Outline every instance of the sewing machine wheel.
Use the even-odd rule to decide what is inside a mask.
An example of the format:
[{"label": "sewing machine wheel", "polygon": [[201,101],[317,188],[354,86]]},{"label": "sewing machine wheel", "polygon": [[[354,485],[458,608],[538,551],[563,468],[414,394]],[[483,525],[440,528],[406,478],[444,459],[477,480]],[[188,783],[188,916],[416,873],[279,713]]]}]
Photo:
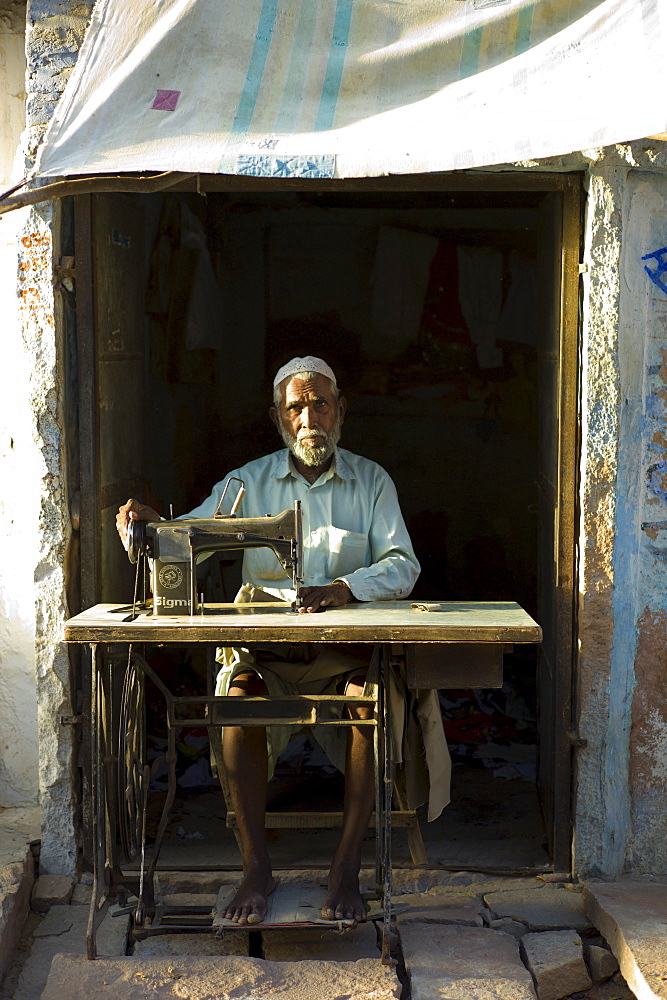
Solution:
[{"label": "sewing machine wheel", "polygon": [[127,665],[120,704],[118,770],[118,809],[121,846],[127,861],[133,861],[140,852],[142,843],[144,812],[149,772],[145,765],[146,747],[146,733],[144,683],[144,674],[131,659]]},{"label": "sewing machine wheel", "polygon": [[140,557],[146,550],[146,539],[147,539],[145,522],[134,520],[130,520],[128,527],[128,537],[127,552],[129,560],[134,566],[137,563]]}]

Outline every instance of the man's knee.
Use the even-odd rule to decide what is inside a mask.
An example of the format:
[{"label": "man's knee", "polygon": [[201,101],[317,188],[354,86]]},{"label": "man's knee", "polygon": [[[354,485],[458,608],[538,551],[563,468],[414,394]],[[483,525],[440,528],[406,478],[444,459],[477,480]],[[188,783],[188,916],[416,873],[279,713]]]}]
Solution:
[{"label": "man's knee", "polygon": [[239,696],[256,697],[268,695],[268,690],[264,681],[255,671],[250,670],[236,674],[231,682],[227,693],[230,696]]}]

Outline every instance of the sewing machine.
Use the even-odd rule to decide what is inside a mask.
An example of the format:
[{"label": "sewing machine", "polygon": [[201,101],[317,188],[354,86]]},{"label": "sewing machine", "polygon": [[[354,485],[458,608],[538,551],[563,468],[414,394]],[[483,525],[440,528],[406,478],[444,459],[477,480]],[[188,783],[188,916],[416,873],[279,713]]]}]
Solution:
[{"label": "sewing machine", "polygon": [[203,596],[198,599],[196,580],[196,563],[199,558],[213,553],[261,547],[270,547],[282,565],[296,593],[295,607],[303,573],[302,511],[300,501],[295,501],[293,510],[286,510],[273,516],[240,519],[235,513],[246,490],[242,480],[230,514],[221,514],[220,510],[232,478],[227,481],[213,519],[182,519],[154,522],[130,521],[127,548],[129,560],[135,565],[148,556],[150,560],[153,598],[153,614],[159,616],[204,613]]}]

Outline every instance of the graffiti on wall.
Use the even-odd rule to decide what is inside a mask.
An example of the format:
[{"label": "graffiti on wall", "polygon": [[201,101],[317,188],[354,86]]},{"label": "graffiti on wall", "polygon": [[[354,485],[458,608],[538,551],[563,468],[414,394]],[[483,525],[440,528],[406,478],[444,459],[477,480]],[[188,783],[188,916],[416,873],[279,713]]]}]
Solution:
[{"label": "graffiti on wall", "polygon": [[667,246],[651,253],[647,254],[640,259],[643,261],[653,260],[651,266],[645,265],[644,269],[653,283],[667,294],[667,283],[663,276],[667,274]]},{"label": "graffiti on wall", "polygon": [[51,235],[49,231],[27,233],[21,238],[18,266],[18,294],[20,301],[19,309],[24,327],[32,323],[38,323],[41,318],[51,325],[55,322],[52,312],[42,313],[42,291],[44,282],[49,280],[51,263]]},{"label": "graffiti on wall", "polygon": [[654,520],[655,515],[660,516],[667,505],[667,347],[665,343],[667,336],[667,246],[643,255],[640,259],[644,264],[644,270],[652,283],[662,294],[653,293],[650,297],[645,359],[644,390],[644,417],[648,434],[647,445],[649,462],[645,470],[645,509],[644,516],[650,518],[642,522],[641,526],[650,541],[654,558],[664,561],[666,554],[664,547],[656,544],[659,534],[667,529],[667,520]]}]

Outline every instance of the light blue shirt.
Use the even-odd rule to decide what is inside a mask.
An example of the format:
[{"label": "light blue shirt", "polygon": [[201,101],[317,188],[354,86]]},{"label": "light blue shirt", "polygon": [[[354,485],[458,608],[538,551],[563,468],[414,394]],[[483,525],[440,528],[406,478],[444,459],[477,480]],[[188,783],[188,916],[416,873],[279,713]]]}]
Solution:
[{"label": "light blue shirt", "polygon": [[[237,514],[241,517],[261,517],[293,508],[295,499],[301,501],[303,517],[304,558],[303,586],[327,585],[335,580],[345,580],[356,600],[365,601],[404,599],[413,588],[420,570],[400,509],[396,489],[389,475],[377,463],[337,448],[330,468],[312,485],[296,471],[288,450],[284,449],[251,462],[231,473],[215,485],[209,497],[185,517],[212,518],[217,507],[227,478],[234,476],[245,481],[246,491]],[[290,602],[294,597],[292,582],[270,548],[246,549],[243,559],[243,581]],[[237,491],[237,484],[231,483],[222,513],[228,513]]]}]

